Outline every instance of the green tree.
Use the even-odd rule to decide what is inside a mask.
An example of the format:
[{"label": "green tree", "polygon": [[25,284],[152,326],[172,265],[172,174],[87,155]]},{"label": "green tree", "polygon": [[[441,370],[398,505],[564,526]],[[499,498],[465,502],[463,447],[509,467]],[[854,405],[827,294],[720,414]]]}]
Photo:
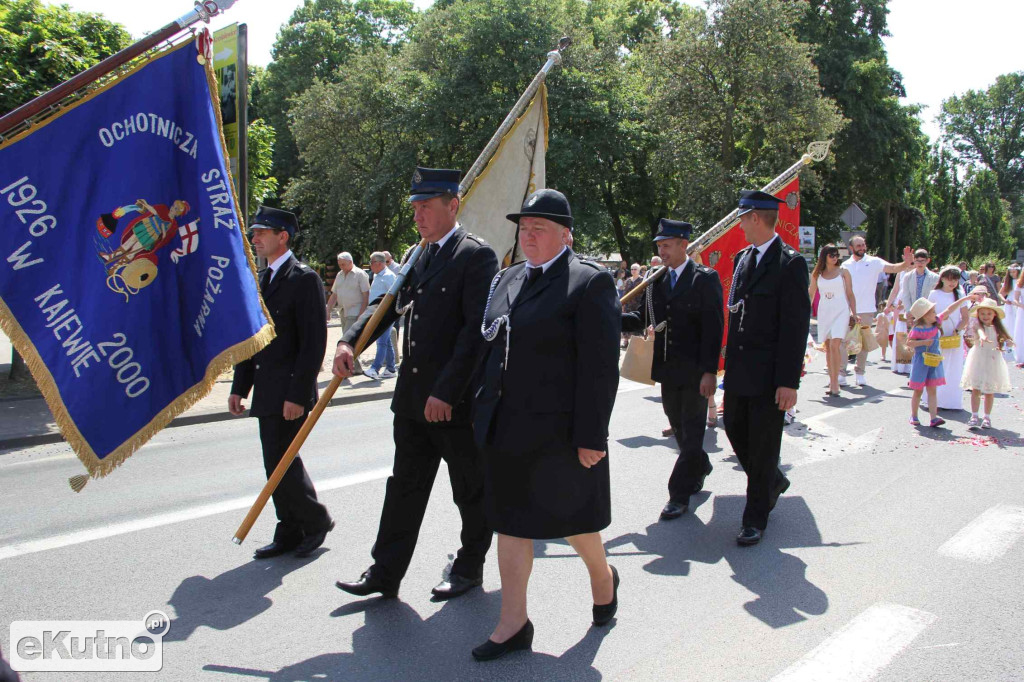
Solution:
[{"label": "green tree", "polygon": [[12,110],[67,80],[131,44],[131,37],[123,27],[105,19],[99,14],[73,11],[65,5],[45,5],[37,0],[0,0],[0,116]]},{"label": "green tree", "polygon": [[985,169],[977,170],[968,168],[967,187],[963,196],[963,206],[969,231],[976,237],[976,251],[970,256],[997,255],[999,260],[1013,258],[1016,243],[1010,219],[1010,203],[1001,197],[1002,190],[997,172]]},{"label": "green tree", "polygon": [[338,74],[339,82],[316,82],[297,98],[293,111],[293,133],[301,153],[303,165],[299,175],[290,182],[283,196],[284,204],[301,208],[300,217],[307,236],[304,248],[327,262],[341,247],[364,259],[377,248],[400,251],[399,246],[413,241],[411,213],[406,200],[408,183],[416,158],[416,139],[408,125],[407,107],[413,92],[403,61],[388,54],[387,48],[379,47],[352,58],[348,67]]},{"label": "green tree", "polygon": [[794,31],[806,3],[777,0],[712,0],[709,12],[690,16],[674,35],[658,46],[652,57],[658,62],[655,111],[666,137],[659,162],[679,172],[679,194],[671,209],[705,230],[733,208],[740,189],[762,185],[794,162],[811,140],[832,138],[844,123],[833,102],[821,95],[816,71],[807,46],[798,41]]},{"label": "green tree", "polygon": [[949,98],[943,102],[940,117],[944,137],[966,162],[981,164],[994,173],[1001,198],[1010,203],[1013,213],[1019,216],[1024,206],[1024,92],[1024,71],[999,76],[991,87],[983,91],[970,90],[962,95]]},{"label": "green tree", "polygon": [[901,75],[889,66],[882,39],[887,35],[887,0],[808,0],[798,26],[799,39],[810,44],[824,94],[834,99],[848,123],[835,137],[831,159],[816,167],[817,177],[813,191],[802,191],[803,221],[817,225],[825,239],[838,237],[839,216],[850,203],[856,202],[868,212],[868,241],[890,259],[895,258],[905,241],[903,236],[914,230],[921,215],[909,202],[907,191],[913,175],[927,159],[927,145],[920,129],[917,107],[901,105],[898,98],[905,96]]},{"label": "green tree", "polygon": [[281,29],[273,50],[274,59],[267,69],[260,105],[268,122],[277,132],[274,159],[274,174],[285,184],[299,172],[299,153],[291,132],[291,108],[295,97],[302,94],[317,80],[324,82],[339,82],[345,75],[345,66],[353,56],[385,45],[395,49],[402,44],[417,15],[412,3],[405,0],[305,0]]},{"label": "green tree", "polygon": [[255,214],[257,210],[266,200],[277,196],[278,181],[272,174],[273,151],[276,135],[275,130],[261,119],[255,119],[248,124],[247,135],[248,191],[248,205],[251,213]]}]

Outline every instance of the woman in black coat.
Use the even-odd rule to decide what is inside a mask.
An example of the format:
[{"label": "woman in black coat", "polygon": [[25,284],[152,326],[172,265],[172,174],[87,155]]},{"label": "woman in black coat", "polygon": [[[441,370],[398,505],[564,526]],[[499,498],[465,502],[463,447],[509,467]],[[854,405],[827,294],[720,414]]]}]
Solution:
[{"label": "woman in black coat", "polygon": [[528,260],[500,272],[493,282],[483,323],[485,350],[475,408],[474,432],[482,451],[485,477],[485,510],[489,524],[498,534],[498,559],[502,585],[501,617],[489,640],[472,651],[477,660],[488,660],[532,645],[533,627],[527,616],[527,587],[533,559],[533,539],[566,538],[587,565],[591,580],[594,625],[610,622],[617,608],[617,572],[607,563],[600,533],[610,522],[610,492],[607,453],[608,425],[618,384],[618,342],[620,331],[620,306],[612,277],[602,266],[579,259],[570,248],[572,218],[566,197],[554,190],[540,190],[529,196],[520,213],[507,216],[519,223],[519,243]]}]

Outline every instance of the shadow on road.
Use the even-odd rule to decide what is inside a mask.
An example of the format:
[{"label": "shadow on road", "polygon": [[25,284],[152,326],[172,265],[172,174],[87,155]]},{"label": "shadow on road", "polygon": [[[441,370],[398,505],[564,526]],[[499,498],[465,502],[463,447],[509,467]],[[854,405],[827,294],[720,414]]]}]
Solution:
[{"label": "shadow on road", "polygon": [[[501,593],[476,591],[449,602],[425,620],[410,606],[399,600],[371,599],[352,603],[335,610],[331,615],[337,617],[364,614],[364,624],[352,633],[352,652],[325,653],[274,671],[213,664],[204,665],[203,670],[279,682],[296,682],[308,680],[399,679],[554,679],[601,680],[601,675],[592,665],[603,640],[611,628],[589,628],[582,639],[560,656],[538,653],[516,652],[496,661],[477,664],[471,657],[470,650],[485,640],[497,620]],[[535,644],[543,646],[544,624],[539,624]]]},{"label": "shadow on road", "polygon": [[176,615],[167,634],[163,638],[164,642],[186,641],[198,627],[204,626],[223,631],[234,628],[261,614],[272,606],[272,601],[267,595],[282,584],[283,578],[291,572],[307,565],[321,555],[322,551],[307,560],[301,560],[288,556],[262,561],[251,561],[211,579],[199,575],[186,578],[175,590],[168,602],[174,609]]},{"label": "shadow on road", "polygon": [[[729,563],[735,581],[758,596],[744,605],[744,610],[775,629],[806,620],[808,616],[825,614],[828,607],[827,594],[806,578],[806,563],[797,557],[780,551],[784,547],[840,547],[837,543],[823,544],[813,516],[803,499],[798,497],[783,497],[774,512],[764,539],[759,545],[751,548],[738,547],[735,542],[745,502],[744,496],[714,496],[712,517],[706,525],[692,511],[674,521],[660,521],[650,524],[644,533],[629,533],[610,540],[605,544],[609,554],[615,556],[617,549],[631,544],[641,553],[655,556],[643,568],[651,574],[668,576],[687,576],[692,562],[714,564],[724,559]],[[708,492],[691,496],[691,510],[708,499]]]}]

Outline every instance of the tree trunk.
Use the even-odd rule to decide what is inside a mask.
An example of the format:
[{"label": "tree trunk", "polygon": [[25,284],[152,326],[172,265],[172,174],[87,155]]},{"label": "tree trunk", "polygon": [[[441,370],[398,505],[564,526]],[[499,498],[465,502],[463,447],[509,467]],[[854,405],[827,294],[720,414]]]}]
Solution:
[{"label": "tree trunk", "polygon": [[606,183],[602,192],[603,199],[609,214],[616,240],[620,250],[620,260],[625,260],[629,263],[634,261],[628,251],[628,242],[622,222],[612,190],[610,183]]}]

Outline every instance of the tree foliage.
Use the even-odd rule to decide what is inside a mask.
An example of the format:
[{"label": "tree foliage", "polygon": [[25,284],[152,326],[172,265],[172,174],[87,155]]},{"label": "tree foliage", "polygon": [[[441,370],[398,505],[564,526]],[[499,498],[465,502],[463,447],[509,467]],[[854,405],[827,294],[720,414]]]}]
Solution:
[{"label": "tree foliage", "polygon": [[7,113],[131,44],[131,37],[124,28],[105,19],[99,14],[73,11],[67,5],[45,5],[37,0],[0,0],[0,115]]},{"label": "tree foliage", "polygon": [[945,139],[966,162],[980,164],[994,173],[1001,198],[1010,203],[1014,213],[1019,214],[1024,207],[1024,87],[1024,71],[999,76],[991,87],[983,91],[970,90],[962,95],[951,97],[943,102],[940,117]]}]

